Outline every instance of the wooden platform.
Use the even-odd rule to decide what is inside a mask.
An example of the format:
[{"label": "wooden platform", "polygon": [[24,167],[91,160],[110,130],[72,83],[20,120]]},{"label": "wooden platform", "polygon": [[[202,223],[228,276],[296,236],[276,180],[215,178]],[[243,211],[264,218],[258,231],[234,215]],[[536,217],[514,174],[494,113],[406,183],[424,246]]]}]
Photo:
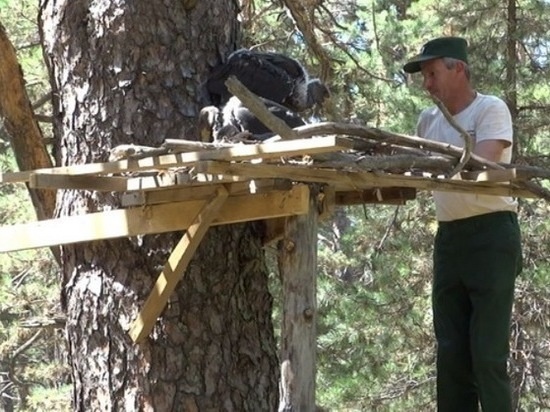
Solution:
[{"label": "wooden platform", "polygon": [[[90,211],[77,215],[0,227],[0,252],[4,252],[166,232],[184,231],[181,239],[174,249],[143,307],[129,331],[133,341],[138,342],[147,337],[180,279],[200,242],[210,226],[260,220],[266,221],[267,243],[281,236],[282,218],[310,213],[310,184],[321,186],[317,201],[322,215],[329,215],[335,205],[376,204],[402,204],[415,198],[417,190],[433,190],[531,197],[536,195],[511,183],[519,177],[514,170],[489,170],[464,174],[465,180],[450,179],[422,173],[392,173],[366,170],[364,160],[359,168],[357,161],[363,154],[354,150],[354,140],[336,136],[325,136],[284,141],[235,145],[217,148],[211,145],[204,149],[181,152],[170,152],[109,162],[6,173],[0,175],[0,183],[27,183],[32,188],[84,190],[116,193],[121,207],[115,210]],[[332,155],[337,161],[331,163]]]},{"label": "wooden platform", "polygon": [[357,171],[351,163],[349,167],[331,168],[315,161],[315,155],[345,151],[352,156],[353,141],[343,137],[329,136],[323,137],[264,143],[242,144],[218,149],[156,155],[149,157],[0,174],[0,183],[16,183],[27,182],[31,188],[76,189],[120,193],[120,209],[104,211],[8,226],[0,227],[0,252],[4,252],[72,243],[188,229],[191,222],[188,217],[201,208],[222,186],[228,193],[227,200],[211,223],[215,225],[267,219],[306,213],[306,184],[315,183],[323,185],[331,196],[326,197],[325,202],[341,205],[368,203],[389,204],[401,204],[415,198],[417,190],[433,190],[530,197],[536,196],[526,190],[513,187],[508,183],[516,177],[515,170],[490,170],[466,175],[472,180],[461,180],[413,175]]}]

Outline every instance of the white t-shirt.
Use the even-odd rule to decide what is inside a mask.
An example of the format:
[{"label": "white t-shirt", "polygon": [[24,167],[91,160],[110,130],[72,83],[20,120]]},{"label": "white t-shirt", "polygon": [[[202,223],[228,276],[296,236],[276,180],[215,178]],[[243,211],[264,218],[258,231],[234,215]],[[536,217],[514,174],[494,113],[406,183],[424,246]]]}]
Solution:
[{"label": "white t-shirt", "polygon": [[[510,163],[512,154],[513,133],[511,116],[507,106],[502,100],[494,96],[478,94],[473,102],[461,112],[453,116],[455,121],[471,135],[475,143],[485,140],[505,140],[511,143],[503,152],[500,162]],[[452,192],[441,192],[433,191],[436,208],[436,217],[438,221],[450,221],[498,211],[517,211],[517,202],[510,197]],[[424,110],[421,114],[417,126],[417,135],[424,138],[463,147],[464,143],[460,134],[446,119],[438,107],[434,106]]]}]

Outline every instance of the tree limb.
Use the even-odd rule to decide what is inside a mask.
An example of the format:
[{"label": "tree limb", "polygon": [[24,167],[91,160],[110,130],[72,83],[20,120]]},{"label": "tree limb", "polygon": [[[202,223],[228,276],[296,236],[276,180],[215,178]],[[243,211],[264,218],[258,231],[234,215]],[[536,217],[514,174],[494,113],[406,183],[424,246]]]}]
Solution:
[{"label": "tree limb", "polygon": [[470,134],[455,121],[453,117],[448,110],[439,99],[435,95],[430,95],[433,101],[443,114],[445,118],[454,129],[458,131],[460,135],[464,142],[463,150],[460,159],[458,163],[449,174],[449,177],[453,178],[452,177],[461,171],[468,162],[471,157],[474,147],[474,143],[473,139]]},{"label": "tree limb", "polygon": [[[12,146],[19,169],[23,171],[44,168],[51,168],[53,164],[45,146],[42,134],[35,119],[31,104],[25,89],[23,75],[13,46],[7,36],[4,28],[0,23],[0,114],[4,119],[4,126],[10,137]],[[29,189],[30,196],[39,221],[53,217],[56,203],[56,191],[45,189]],[[51,250],[58,263],[60,262],[60,253],[58,247],[52,247]]]}]

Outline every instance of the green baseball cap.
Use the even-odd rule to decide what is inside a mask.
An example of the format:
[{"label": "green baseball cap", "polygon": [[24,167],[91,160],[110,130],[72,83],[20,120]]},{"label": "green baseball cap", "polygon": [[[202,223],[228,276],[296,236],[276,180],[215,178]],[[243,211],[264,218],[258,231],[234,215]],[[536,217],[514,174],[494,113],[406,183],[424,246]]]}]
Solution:
[{"label": "green baseball cap", "polygon": [[448,57],[460,60],[468,64],[467,55],[467,42],[464,38],[456,37],[440,37],[425,43],[421,49],[420,53],[411,59],[403,66],[403,70],[408,73],[415,73],[421,70],[420,64],[423,62],[439,58]]}]

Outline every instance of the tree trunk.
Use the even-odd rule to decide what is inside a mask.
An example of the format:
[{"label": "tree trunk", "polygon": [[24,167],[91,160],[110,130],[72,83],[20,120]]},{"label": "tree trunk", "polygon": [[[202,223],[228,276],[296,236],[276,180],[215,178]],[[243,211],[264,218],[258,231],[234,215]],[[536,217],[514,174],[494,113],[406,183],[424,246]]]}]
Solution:
[{"label": "tree trunk", "polygon": [[[67,331],[73,374],[75,411],[271,411],[277,408],[278,362],[271,318],[272,301],[267,289],[267,271],[259,235],[252,224],[211,228],[203,240],[186,273],[148,339],[136,346],[128,336],[128,329],[147,297],[168,256],[181,234],[156,235],[72,245],[63,248],[63,299],[67,314]],[[111,148],[123,144],[158,146],[167,138],[191,137],[199,104],[199,87],[212,66],[237,46],[237,6],[234,0],[214,0],[167,2],[159,0],[142,0],[113,2],[81,0],[43,0],[40,19],[42,36],[55,94],[56,155],[60,165],[105,161]],[[119,207],[117,196],[84,191],[61,191],[58,196],[58,215],[72,215]]]},{"label": "tree trunk", "polygon": [[[9,40],[4,28],[0,22],[0,117],[8,134],[18,166],[20,171],[52,167],[52,161],[44,143],[43,136],[37,121],[35,120],[33,110],[27,94],[22,71],[18,61],[15,49]],[[27,186],[32,203],[39,220],[52,218],[55,208],[55,202],[56,196],[55,191],[46,189],[31,189]],[[50,247],[51,251],[58,263],[60,262],[59,247]]]},{"label": "tree trunk", "polygon": [[513,147],[513,159],[517,158],[520,151],[520,142],[517,133],[516,120],[518,116],[517,89],[517,62],[518,64],[517,47],[518,32],[517,27],[517,9],[516,0],[508,0],[507,5],[507,25],[506,48],[506,82],[507,86],[505,94],[505,99],[511,114],[514,131],[515,141]]}]

